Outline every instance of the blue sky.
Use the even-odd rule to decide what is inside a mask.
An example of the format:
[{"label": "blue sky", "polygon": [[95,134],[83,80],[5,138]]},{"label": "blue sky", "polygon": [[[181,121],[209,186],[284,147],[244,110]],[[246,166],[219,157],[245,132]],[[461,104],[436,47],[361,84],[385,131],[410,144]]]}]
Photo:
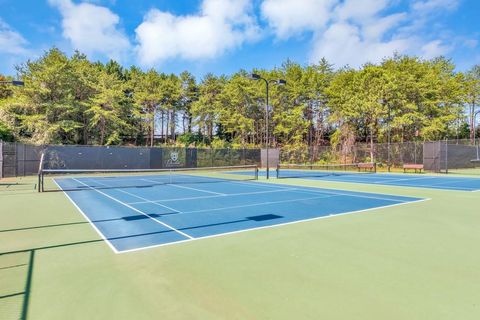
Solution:
[{"label": "blue sky", "polygon": [[286,58],[304,64],[313,63],[324,57],[337,67],[348,65],[357,67],[367,62],[378,62],[396,52],[430,58],[441,55],[451,58],[461,71],[480,63],[480,1],[474,0],[211,0],[93,0],[89,1],[69,0],[0,0],[0,73],[14,75],[14,65],[38,57],[48,48],[56,46],[68,54],[77,49],[87,54],[90,59],[105,61],[112,58],[127,66],[134,64],[146,69],[154,68],[160,71],[178,73],[187,69],[199,77],[209,72],[217,74],[230,74],[241,69],[278,67]]}]

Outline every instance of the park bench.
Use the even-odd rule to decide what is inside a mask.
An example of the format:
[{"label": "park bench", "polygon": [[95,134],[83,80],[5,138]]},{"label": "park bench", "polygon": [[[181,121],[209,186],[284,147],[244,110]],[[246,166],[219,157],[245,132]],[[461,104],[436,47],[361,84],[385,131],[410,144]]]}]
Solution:
[{"label": "park bench", "polygon": [[416,174],[418,172],[422,172],[422,171],[424,168],[423,164],[405,164],[404,163],[403,168],[405,174],[407,170],[414,170]]},{"label": "park bench", "polygon": [[357,165],[358,171],[362,171],[362,168],[365,171],[376,171],[375,164],[376,163],[358,163]]}]

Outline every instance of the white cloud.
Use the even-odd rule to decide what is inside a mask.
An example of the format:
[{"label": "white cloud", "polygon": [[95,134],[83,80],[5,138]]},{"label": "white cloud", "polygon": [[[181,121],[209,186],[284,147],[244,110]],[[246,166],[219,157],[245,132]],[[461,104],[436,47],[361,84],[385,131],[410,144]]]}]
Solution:
[{"label": "white cloud", "polygon": [[88,3],[75,4],[70,0],[49,0],[50,5],[57,7],[60,10],[62,17],[63,36],[70,41],[73,47],[88,54],[101,54],[113,59],[122,59],[130,47],[129,41],[126,35],[118,29],[119,17],[107,8]]},{"label": "white cloud", "polygon": [[395,52],[404,52],[412,41],[403,37],[386,37],[388,32],[406,19],[406,14],[402,12],[383,16],[379,14],[390,6],[393,0],[348,0],[344,1],[336,0],[264,0],[261,7],[262,16],[266,19],[277,37],[283,39],[305,32],[313,32],[312,47],[309,57],[311,62],[316,62],[323,57],[340,66],[347,64],[354,66],[358,66],[366,62],[377,62],[386,56],[391,55]]},{"label": "white cloud", "polygon": [[258,39],[260,31],[252,11],[252,6],[249,0],[204,0],[197,15],[179,16],[153,8],[145,15],[144,20],[135,30],[138,43],[136,50],[140,61],[143,65],[152,65],[169,59],[178,57],[189,60],[194,60],[217,57],[227,50],[238,47],[246,42]]},{"label": "white cloud", "polygon": [[27,44],[27,42],[21,34],[15,31],[6,23],[0,19],[0,53],[15,54],[24,54],[28,51],[24,48]]},{"label": "white cloud", "polygon": [[412,9],[418,13],[433,12],[431,11],[442,10],[453,10],[457,8],[459,4],[459,0],[422,0],[418,1],[414,1],[412,5]]},{"label": "white cloud", "polygon": [[370,0],[364,1],[348,0],[338,5],[334,10],[335,14],[326,32],[318,32],[315,37],[313,49],[310,55],[310,61],[315,62],[324,56],[338,66],[348,65],[357,67],[367,62],[376,63],[395,53],[406,53],[415,41],[412,36],[401,36],[394,33],[395,28],[407,19],[407,14],[403,12],[388,14],[382,16],[382,12],[392,4],[392,0]]},{"label": "white cloud", "polygon": [[347,0],[342,4],[338,5],[336,9],[337,14],[339,20],[347,20],[351,19],[353,20],[362,21],[366,19],[370,19],[386,8],[391,2],[390,0],[364,0],[360,1],[356,0]]},{"label": "white cloud", "polygon": [[432,41],[427,43],[423,45],[421,49],[422,55],[424,58],[429,59],[436,57],[445,55],[446,54],[452,50],[451,46],[449,46],[443,43],[439,40],[434,40]]},{"label": "white cloud", "polygon": [[379,40],[383,37],[385,33],[398,25],[404,21],[408,16],[404,13],[399,13],[397,14],[393,14],[385,17],[379,18],[374,19],[363,25],[363,29],[365,38],[370,39],[374,39]]},{"label": "white cloud", "polygon": [[451,51],[452,47],[446,45],[439,39],[437,34],[426,28],[430,19],[438,13],[456,9],[460,0],[415,0],[408,8],[398,9],[399,0],[264,0],[261,6],[262,15],[267,21],[277,38],[284,39],[307,32],[312,33],[312,44],[309,58],[311,62],[317,62],[323,57],[338,66],[348,65],[356,67],[368,62],[376,63],[395,53],[406,54],[422,54],[425,58],[446,54]]},{"label": "white cloud", "polygon": [[338,66],[351,65],[349,66],[356,67],[368,62],[376,63],[381,61],[385,57],[390,56],[396,52],[402,53],[408,49],[412,40],[408,39],[395,39],[388,41],[382,41],[374,39],[368,39],[362,38],[362,33],[361,28],[355,26],[347,23],[337,23],[332,25],[323,33],[319,34],[314,43],[310,58],[312,62],[317,62],[320,58],[325,57],[330,61],[334,62]]},{"label": "white cloud", "polygon": [[279,38],[286,38],[304,31],[318,30],[326,25],[330,18],[331,10],[338,0],[264,0],[261,6],[261,11],[262,15],[267,21]]}]

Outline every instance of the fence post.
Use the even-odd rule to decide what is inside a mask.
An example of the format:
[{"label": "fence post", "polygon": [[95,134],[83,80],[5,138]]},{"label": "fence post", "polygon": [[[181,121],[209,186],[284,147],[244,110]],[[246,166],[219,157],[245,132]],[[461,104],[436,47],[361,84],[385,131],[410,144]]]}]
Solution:
[{"label": "fence post", "polygon": [[445,171],[447,175],[448,173],[448,141],[449,140],[445,139]]},{"label": "fence post", "polygon": [[387,171],[390,172],[391,172],[391,150],[390,150],[391,148],[390,137],[388,138],[387,149]]},{"label": "fence post", "polygon": [[26,169],[25,165],[26,159],[26,148],[27,150],[26,144],[23,144],[23,151],[22,164],[23,176],[26,176],[25,167]]},{"label": "fence post", "polygon": [[0,179],[4,178],[3,177],[3,142],[4,141],[0,140]]},{"label": "fence post", "polygon": [[414,163],[417,164],[417,144],[415,140],[414,143]]}]

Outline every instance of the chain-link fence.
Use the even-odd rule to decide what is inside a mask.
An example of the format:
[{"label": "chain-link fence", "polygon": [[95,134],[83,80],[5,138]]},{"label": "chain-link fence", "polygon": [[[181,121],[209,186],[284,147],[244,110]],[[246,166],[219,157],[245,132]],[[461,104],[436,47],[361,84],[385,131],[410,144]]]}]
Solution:
[{"label": "chain-link fence", "polygon": [[370,144],[360,144],[356,149],[356,159],[360,162],[376,162],[380,168],[389,169],[395,169],[402,168],[404,164],[423,164],[423,143],[415,142],[404,142],[406,143],[374,144],[372,150]]},{"label": "chain-link fence", "polygon": [[423,143],[419,142],[405,142],[407,143],[376,144],[372,145],[365,143],[358,143],[352,146],[319,146],[313,147],[301,146],[285,148],[281,149],[280,158],[282,163],[299,164],[321,164],[336,163],[347,164],[365,162],[374,162],[378,164],[380,170],[383,169],[401,168],[405,164],[423,164]]},{"label": "chain-link fence", "polygon": [[0,178],[31,175],[37,174],[39,169],[41,154],[44,154],[43,169],[150,169],[173,168],[187,168],[221,166],[254,165],[261,165],[260,149],[206,149],[166,147],[162,148],[102,146],[56,146],[52,145],[40,146],[18,143],[12,143],[0,142]]},{"label": "chain-link fence", "polygon": [[196,156],[196,162],[198,167],[211,167],[224,166],[247,165],[260,165],[261,160],[260,149],[194,149]]},{"label": "chain-link fence", "polygon": [[333,148],[330,146],[315,146],[309,147],[305,145],[295,145],[281,148],[279,157],[281,163],[299,164],[314,163],[325,163],[336,162],[340,161],[341,156],[341,152],[340,148]]},{"label": "chain-link fence", "polygon": [[446,140],[431,142],[415,142],[374,144],[373,148],[369,143],[359,143],[349,146],[326,146],[308,147],[303,145],[283,148],[280,154],[281,163],[288,164],[346,164],[368,162],[376,162],[378,171],[401,171],[405,165],[412,164],[423,165],[424,169],[428,171],[442,173],[475,174],[480,175],[480,143],[472,144],[471,140]]},{"label": "chain-link fence", "polygon": [[[40,146],[18,143],[0,142],[0,178],[18,176],[33,175],[37,173],[41,154],[45,153],[44,165],[46,169],[137,169],[182,168],[227,166],[246,165],[261,165],[261,149],[206,149],[166,147],[162,148],[101,146]],[[280,162],[294,164],[314,164],[375,162],[379,171],[398,171],[406,164],[423,164],[426,171],[466,174],[480,174],[480,151],[478,143],[473,145],[470,140],[447,140],[432,142],[414,142],[383,144],[376,144],[358,143],[352,146],[322,146],[308,147],[304,145],[285,147],[280,150]]]},{"label": "chain-link fence", "polygon": [[35,146],[12,142],[4,142],[0,141],[0,178],[18,176],[22,176],[34,174],[38,172],[40,156],[43,150],[43,146]]}]

